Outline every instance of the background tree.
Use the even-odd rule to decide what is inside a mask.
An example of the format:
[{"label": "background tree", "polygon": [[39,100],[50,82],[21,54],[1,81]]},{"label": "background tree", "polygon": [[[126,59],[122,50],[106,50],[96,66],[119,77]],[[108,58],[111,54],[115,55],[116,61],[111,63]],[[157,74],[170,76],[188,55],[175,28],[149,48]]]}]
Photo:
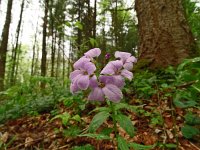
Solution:
[{"label": "background tree", "polygon": [[182,0],[173,0],[175,1],[167,0],[161,0],[159,1],[155,0],[151,0],[145,1],[135,0],[135,6],[137,13],[138,20],[139,38],[139,58],[141,63],[148,64],[148,66],[152,68],[161,67],[166,67],[170,65],[175,65],[179,64],[182,60],[191,56],[195,52],[193,51],[194,45],[194,40],[186,19],[184,13],[182,4]]},{"label": "background tree", "polygon": [[25,0],[22,0],[21,6],[20,15],[16,31],[15,44],[15,45],[12,51],[11,63],[11,67],[10,74],[11,72],[10,79],[10,85],[14,85],[16,80],[16,66],[18,65],[17,62],[17,53],[19,53],[19,38],[22,21],[23,15],[24,10]]},{"label": "background tree", "polygon": [[4,88],[4,81],[5,75],[6,63],[7,47],[8,45],[9,31],[11,20],[11,12],[12,8],[13,0],[8,0],[7,7],[6,19],[5,22],[1,38],[0,53],[0,90],[1,92]]},{"label": "background tree", "polygon": [[[41,66],[41,76],[45,77],[46,75],[46,69],[47,69],[46,67],[47,63],[46,65],[47,53],[46,45],[47,29],[47,25],[48,21],[47,23],[48,19],[47,21],[48,14],[48,10],[49,0],[44,0],[44,4],[45,2],[44,7],[45,7],[44,9],[45,13],[44,13],[43,28],[43,32],[42,47],[42,51]],[[46,84],[42,83],[41,86],[43,88],[46,86],[44,85]]]}]

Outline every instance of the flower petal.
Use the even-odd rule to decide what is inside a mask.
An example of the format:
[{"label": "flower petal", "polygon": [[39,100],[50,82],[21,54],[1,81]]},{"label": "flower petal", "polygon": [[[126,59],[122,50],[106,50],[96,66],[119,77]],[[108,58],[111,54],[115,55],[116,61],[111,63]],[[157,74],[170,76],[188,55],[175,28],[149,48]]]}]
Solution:
[{"label": "flower petal", "polygon": [[113,84],[120,88],[122,88],[125,84],[124,78],[120,75],[114,75],[113,77],[114,81]]},{"label": "flower petal", "polygon": [[74,70],[74,71],[70,73],[70,80],[74,81],[73,80],[79,75],[84,73],[80,70]]},{"label": "flower petal", "polygon": [[83,68],[82,69],[86,71],[88,71],[86,72],[90,75],[93,74],[96,69],[96,66],[91,62],[85,62]]},{"label": "flower petal", "polygon": [[112,63],[109,62],[103,69],[100,74],[105,74],[110,75],[115,74],[115,70],[113,69],[115,69]]},{"label": "flower petal", "polygon": [[71,83],[70,86],[70,90],[72,94],[73,94],[79,91],[80,90],[77,85],[76,83]]},{"label": "flower petal", "polygon": [[115,58],[120,58],[124,63],[130,56],[131,58],[131,54],[127,52],[122,52],[116,51],[115,54]]},{"label": "flower petal", "polygon": [[125,69],[124,68],[121,72],[121,75],[124,76],[124,77],[130,79],[128,80],[132,80],[133,76],[133,73]]},{"label": "flower petal", "polygon": [[76,69],[82,69],[84,66],[86,62],[90,62],[90,59],[89,58],[81,57],[80,59],[75,62],[73,66],[75,70]]},{"label": "flower petal", "polygon": [[93,100],[104,101],[105,97],[104,99],[104,94],[101,88],[97,87],[95,88],[91,91],[91,92],[88,97],[88,100]]},{"label": "flower petal", "polygon": [[123,62],[119,60],[115,60],[117,61],[113,61],[109,62],[113,65],[115,72],[115,73],[122,68],[123,64]]},{"label": "flower petal", "polygon": [[108,100],[118,103],[116,102],[120,102],[120,101],[123,97],[121,90],[116,86],[111,84],[107,84],[102,90],[103,90],[103,92],[108,99]]},{"label": "flower petal", "polygon": [[127,62],[122,66],[126,69],[129,70],[129,71],[133,69],[133,63],[131,62]]},{"label": "flower petal", "polygon": [[77,83],[78,87],[82,90],[86,90],[88,88],[89,84],[89,76],[87,75],[83,75],[78,78],[80,79],[77,79]]},{"label": "flower petal", "polygon": [[97,57],[101,54],[101,50],[99,48],[95,48],[88,51],[89,52],[84,53],[85,56],[89,58]]},{"label": "flower petal", "polygon": [[101,75],[99,78],[99,81],[105,84],[114,84],[114,77],[112,76]]},{"label": "flower petal", "polygon": [[90,79],[89,87],[93,88],[98,87],[98,83],[96,75],[93,75]]},{"label": "flower petal", "polygon": [[129,57],[126,61],[126,62],[130,62],[135,63],[137,62],[137,59],[133,56]]}]

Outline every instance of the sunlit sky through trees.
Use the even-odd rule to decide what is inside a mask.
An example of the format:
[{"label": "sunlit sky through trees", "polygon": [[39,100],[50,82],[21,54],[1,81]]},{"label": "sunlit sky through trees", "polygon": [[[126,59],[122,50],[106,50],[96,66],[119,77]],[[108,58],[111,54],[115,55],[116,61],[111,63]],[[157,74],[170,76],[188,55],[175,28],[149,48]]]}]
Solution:
[{"label": "sunlit sky through trees", "polygon": [[[42,41],[42,27],[43,21],[42,19],[44,15],[43,6],[40,6],[44,4],[38,1],[40,0],[31,0],[33,1],[26,0],[25,4],[26,3],[23,16],[22,28],[20,36],[20,42],[21,42],[28,47],[29,47],[30,51],[28,50],[31,54],[32,44],[34,39],[34,35],[36,31],[37,23],[38,23],[39,28],[39,32],[38,41]],[[17,0],[15,1],[14,2],[12,12],[12,22],[10,28],[10,32],[9,40],[12,45],[15,41],[15,36],[17,25],[17,24],[19,20],[20,11],[21,1]],[[0,17],[1,15],[0,24],[0,33],[2,33],[2,29],[5,21],[6,9],[7,1],[2,1],[0,7]],[[132,7],[134,7],[134,1],[126,0],[124,0],[127,8]],[[111,19],[109,15],[108,14],[107,21],[107,30],[109,30],[109,24],[111,24]],[[69,41],[66,41],[66,54],[68,57],[68,52],[67,47],[69,47]],[[66,34],[70,34],[70,28],[66,29]],[[131,10],[134,18],[135,14],[135,10]],[[91,3],[91,6],[93,6],[93,0]],[[97,33],[98,31],[98,26],[97,28]],[[99,3],[100,0],[98,0]],[[67,15],[66,18],[67,20]],[[98,15],[97,18],[98,20]]]}]

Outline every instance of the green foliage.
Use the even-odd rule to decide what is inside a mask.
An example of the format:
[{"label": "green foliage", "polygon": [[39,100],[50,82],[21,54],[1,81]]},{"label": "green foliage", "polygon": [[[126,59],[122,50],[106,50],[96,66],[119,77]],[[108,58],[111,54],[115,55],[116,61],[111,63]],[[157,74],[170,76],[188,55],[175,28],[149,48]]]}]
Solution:
[{"label": "green foliage", "polygon": [[121,150],[129,150],[128,144],[127,143],[125,139],[120,136],[117,137],[118,149]]},{"label": "green foliage", "polygon": [[110,113],[106,111],[103,111],[99,112],[99,113],[95,115],[90,124],[88,130],[89,132],[93,132],[97,130],[98,129],[101,124],[102,126],[102,124],[110,115]]},{"label": "green foliage", "polygon": [[65,112],[65,113],[57,115],[50,120],[52,121],[58,118],[62,119],[62,123],[65,127],[66,126],[68,122],[71,117],[71,115],[69,113]]},{"label": "green foliage", "polygon": [[149,98],[158,91],[154,88],[155,83],[157,79],[156,75],[154,75],[154,74],[147,71],[143,71],[145,72],[135,73],[134,75],[134,79],[132,83],[133,89],[140,99],[141,97],[144,98]]},{"label": "green foliage", "polygon": [[129,146],[135,150],[148,150],[153,149],[156,145],[157,144],[151,145],[143,145],[135,143],[129,143]]},{"label": "green foliage", "polygon": [[111,138],[109,136],[102,134],[89,133],[87,134],[80,134],[79,137],[87,137],[94,138],[98,140],[110,140]]},{"label": "green foliage", "polygon": [[185,138],[190,139],[194,137],[195,136],[200,134],[200,130],[199,129],[189,125],[184,125],[181,129],[181,131],[184,137],[187,137]]},{"label": "green foliage", "polygon": [[66,137],[77,137],[81,132],[82,131],[79,127],[75,126],[71,126],[67,129],[64,129],[63,131],[63,135]]},{"label": "green foliage", "polygon": [[191,113],[187,113],[184,117],[187,124],[190,125],[200,125],[200,117]]},{"label": "green foliage", "polygon": [[71,149],[74,150],[94,150],[94,147],[89,144],[82,146],[76,146],[73,148]]},{"label": "green foliage", "polygon": [[118,114],[116,117],[116,119],[120,126],[132,137],[134,136],[135,132],[134,127],[130,119],[131,118],[129,118],[126,116],[122,114]]},{"label": "green foliage", "polygon": [[[65,90],[62,86],[58,84],[54,78],[34,77],[33,77],[27,82],[22,83],[24,84],[14,86],[5,91],[0,93],[0,97],[4,97],[4,100],[0,102],[4,105],[0,105],[0,123],[2,123],[7,120],[10,119],[15,119],[24,115],[38,115],[36,114],[41,113],[50,112],[54,107],[55,109],[56,105],[59,101],[60,100],[70,96],[71,94]],[[45,89],[41,89],[40,87],[40,83],[41,81],[46,83],[46,87]]]}]

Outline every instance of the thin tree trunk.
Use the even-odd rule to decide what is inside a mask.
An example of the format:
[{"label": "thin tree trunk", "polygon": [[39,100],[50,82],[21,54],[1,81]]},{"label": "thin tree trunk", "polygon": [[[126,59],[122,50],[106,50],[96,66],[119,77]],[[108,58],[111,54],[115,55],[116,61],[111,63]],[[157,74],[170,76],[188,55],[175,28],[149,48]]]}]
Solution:
[{"label": "thin tree trunk", "polygon": [[8,41],[9,35],[9,31],[11,20],[11,12],[12,8],[13,0],[8,0],[7,7],[6,19],[5,22],[1,38],[0,55],[0,91],[4,90],[4,80],[5,76],[6,60],[7,51]]},{"label": "thin tree trunk", "polygon": [[51,77],[54,77],[54,71],[55,57],[55,48],[54,44],[56,44],[56,33],[54,33],[54,23],[53,8],[53,0],[51,0],[51,9],[50,13],[51,17],[51,31],[52,35],[51,48]]},{"label": "thin tree trunk", "polygon": [[65,82],[65,50],[64,52],[65,48],[64,41],[65,43],[64,38],[63,36],[63,43],[62,41],[63,45],[62,50],[63,56],[63,60],[62,61],[63,65],[63,69],[61,70],[63,70],[62,74],[63,82],[63,87],[65,84],[64,80]]},{"label": "thin tree trunk", "polygon": [[[46,44],[47,28],[47,23],[48,7],[48,2],[50,1],[46,0],[45,1],[45,10],[43,26],[43,33],[42,48],[42,52],[41,67],[41,76],[45,77],[46,75],[46,61],[47,57],[46,59],[47,55]],[[45,88],[45,84],[43,81],[41,84],[41,88]]]},{"label": "thin tree trunk", "polygon": [[61,56],[60,56],[61,42],[61,36],[59,36],[58,47],[57,57],[57,61],[56,64],[57,62],[56,66],[57,64],[56,69],[56,79],[58,79],[59,75],[60,66],[60,62]]},{"label": "thin tree trunk", "polygon": [[[17,53],[17,57],[16,62],[17,63],[15,72],[14,75],[15,73],[15,78],[17,78],[19,66],[20,56],[20,51]],[[21,50],[21,47],[22,43],[20,43],[18,47],[19,49],[20,50]]]},{"label": "thin tree trunk", "polygon": [[184,59],[191,55],[194,44],[194,40],[186,20],[183,9],[181,0],[145,0],[147,1],[136,0],[135,5],[137,13],[139,29],[139,62],[140,66],[143,65],[149,66],[151,68],[155,68],[166,67],[170,65],[176,65],[180,63]]},{"label": "thin tree trunk", "polygon": [[[93,21],[93,38],[96,39],[96,23],[97,9],[97,0],[95,0],[94,3],[94,8]],[[94,43],[94,48],[96,46]]]},{"label": "thin tree trunk", "polygon": [[10,80],[10,84],[11,86],[15,84],[15,80],[17,80],[13,77],[15,77],[15,73],[14,75],[16,67],[16,62],[18,50],[19,44],[19,38],[21,26],[23,14],[25,0],[22,0],[20,15],[18,24],[16,32],[16,39],[15,43],[16,41],[15,46],[13,51],[12,64],[11,73]]},{"label": "thin tree trunk", "polygon": [[118,21],[118,0],[116,0],[115,5],[115,10],[114,14],[115,12],[114,19],[114,27],[115,41],[115,46],[118,47],[118,31],[117,27]]},{"label": "thin tree trunk", "polygon": [[35,64],[35,60],[36,48],[37,41],[38,27],[38,20],[37,22],[36,30],[35,34],[33,48],[33,53],[32,58],[31,71],[31,76],[34,76],[35,74],[35,68],[34,70],[35,66],[34,68]]},{"label": "thin tree trunk", "polygon": [[[82,32],[78,27],[78,36],[77,40],[78,50],[78,56],[82,55],[81,54],[81,50],[82,36]],[[81,5],[82,7],[81,2],[83,0],[78,0],[78,21],[81,22],[81,17],[82,9]]]}]

